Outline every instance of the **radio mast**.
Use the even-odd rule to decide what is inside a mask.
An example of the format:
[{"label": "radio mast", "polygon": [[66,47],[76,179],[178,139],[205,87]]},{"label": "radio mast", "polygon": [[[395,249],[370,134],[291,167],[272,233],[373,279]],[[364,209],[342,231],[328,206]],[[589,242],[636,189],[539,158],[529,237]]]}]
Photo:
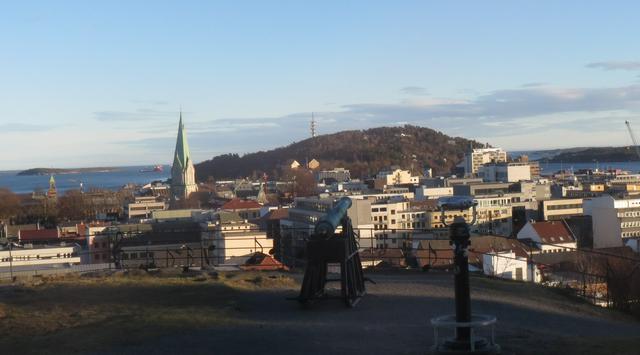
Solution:
[{"label": "radio mast", "polygon": [[314,113],[312,111],[312,116],[310,124],[311,137],[314,138],[316,137],[316,131],[317,127],[316,122],[314,117]]}]

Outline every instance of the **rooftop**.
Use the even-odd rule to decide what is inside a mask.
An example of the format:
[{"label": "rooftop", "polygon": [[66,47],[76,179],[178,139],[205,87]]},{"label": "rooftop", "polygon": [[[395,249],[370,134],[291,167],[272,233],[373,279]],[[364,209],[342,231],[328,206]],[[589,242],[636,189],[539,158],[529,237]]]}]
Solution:
[{"label": "rooftop", "polygon": [[571,232],[567,227],[566,224],[560,221],[548,221],[544,222],[536,222],[531,224],[533,228],[539,236],[543,243],[550,243],[548,244],[574,242],[575,240]]},{"label": "rooftop", "polygon": [[232,210],[253,209],[259,209],[263,206],[255,200],[248,200],[235,198],[222,205],[221,209],[226,210]]}]

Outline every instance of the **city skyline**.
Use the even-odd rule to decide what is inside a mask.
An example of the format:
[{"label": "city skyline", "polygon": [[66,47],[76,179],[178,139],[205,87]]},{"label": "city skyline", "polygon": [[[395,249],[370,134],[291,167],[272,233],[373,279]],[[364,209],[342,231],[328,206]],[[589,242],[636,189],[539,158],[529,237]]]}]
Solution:
[{"label": "city skyline", "polygon": [[246,2],[218,5],[193,1],[186,4],[129,3],[85,4],[78,2],[5,5],[0,24],[0,38],[7,55],[0,57],[0,94],[4,99],[0,136],[3,152],[0,171],[36,167],[73,167],[167,163],[171,161],[180,104],[184,106],[184,121],[196,163],[224,153],[247,153],[286,145],[309,137],[310,112],[315,112],[319,135],[352,129],[408,124],[419,125],[513,150],[541,149],[580,146],[622,146],[631,144],[624,125],[625,119],[640,127],[640,57],[630,44],[640,31],[634,23],[637,4],[630,2],[598,4],[539,2],[535,4],[403,2],[399,4],[361,2],[312,4],[282,3],[277,5]]}]

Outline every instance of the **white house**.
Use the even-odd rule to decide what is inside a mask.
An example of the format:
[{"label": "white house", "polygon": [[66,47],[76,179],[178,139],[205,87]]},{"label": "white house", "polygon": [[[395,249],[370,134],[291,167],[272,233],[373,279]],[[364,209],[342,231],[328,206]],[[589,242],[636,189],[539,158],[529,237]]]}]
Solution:
[{"label": "white house", "polygon": [[539,283],[542,279],[541,273],[534,263],[529,263],[527,259],[522,257],[517,257],[515,253],[511,251],[506,251],[504,252],[491,252],[483,255],[483,271],[485,275],[506,279]]},{"label": "white house", "polygon": [[578,247],[574,236],[564,221],[556,221],[534,222],[529,221],[517,234],[517,239],[522,240],[530,240],[538,247],[539,251],[534,249],[533,253],[551,253],[572,251]]}]

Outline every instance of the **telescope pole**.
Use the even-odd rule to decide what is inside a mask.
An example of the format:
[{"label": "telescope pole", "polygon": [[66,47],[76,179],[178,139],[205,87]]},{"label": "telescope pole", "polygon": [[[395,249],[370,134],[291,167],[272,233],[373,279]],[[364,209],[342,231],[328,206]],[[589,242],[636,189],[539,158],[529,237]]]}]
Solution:
[{"label": "telescope pole", "polygon": [[[467,249],[469,245],[470,236],[469,227],[463,217],[455,217],[454,222],[450,225],[451,238],[454,243],[454,276],[455,292],[456,322],[471,322],[471,312],[470,293]],[[458,327],[456,334],[456,338],[459,342],[466,343],[470,343],[470,327]]]}]

